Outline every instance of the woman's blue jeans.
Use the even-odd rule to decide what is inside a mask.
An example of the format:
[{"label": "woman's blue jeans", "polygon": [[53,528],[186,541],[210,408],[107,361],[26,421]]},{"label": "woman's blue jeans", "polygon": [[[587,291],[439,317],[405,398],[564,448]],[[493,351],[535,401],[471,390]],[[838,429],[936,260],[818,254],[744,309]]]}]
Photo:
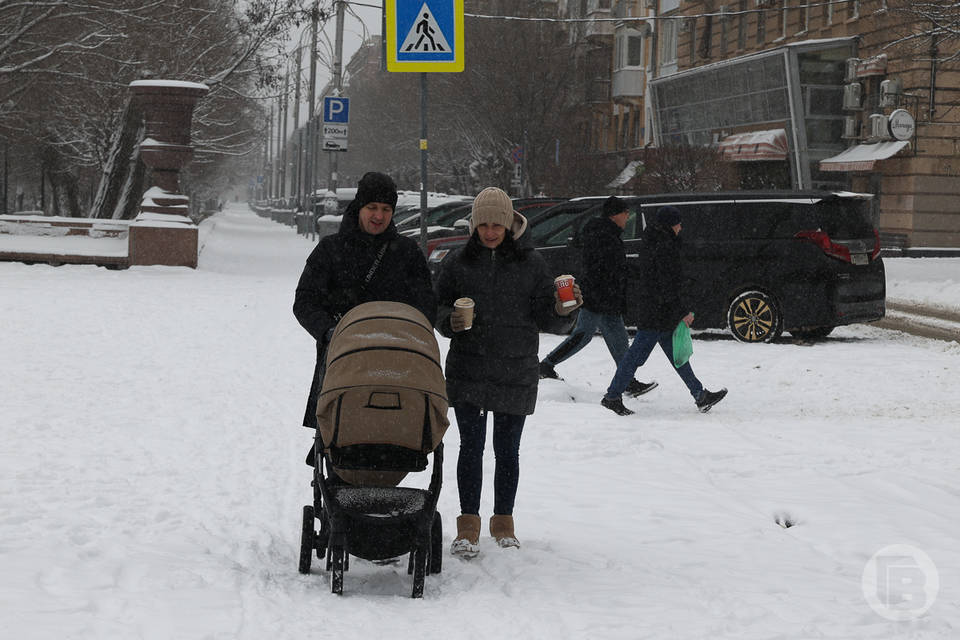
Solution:
[{"label": "woman's blue jeans", "polygon": [[[460,436],[460,446],[457,468],[457,476],[461,513],[479,515],[482,480],[483,455],[486,438],[487,411],[471,405],[454,407]],[[512,515],[519,479],[519,448],[522,431],[526,416],[493,412],[493,444],[495,459],[494,488],[494,515]]]},{"label": "woman's blue jeans", "polygon": [[[673,366],[672,342],[673,338],[673,331],[637,330],[633,342],[619,363],[616,373],[607,390],[606,397],[611,399],[620,398],[633,377],[637,369],[644,364],[655,346],[659,343],[661,349]],[[686,385],[695,401],[703,390],[703,386],[694,373],[689,361],[675,370]]]}]

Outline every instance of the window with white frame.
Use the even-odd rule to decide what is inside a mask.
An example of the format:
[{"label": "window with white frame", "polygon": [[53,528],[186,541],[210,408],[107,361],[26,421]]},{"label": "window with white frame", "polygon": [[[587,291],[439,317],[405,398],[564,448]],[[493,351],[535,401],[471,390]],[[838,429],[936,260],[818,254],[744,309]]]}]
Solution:
[{"label": "window with white frame", "polygon": [[679,21],[674,19],[660,21],[661,35],[661,44],[660,55],[661,67],[675,67],[677,63],[678,31]]},{"label": "window with white frame", "polygon": [[826,25],[832,25],[833,21],[833,0],[827,0],[826,5],[824,9],[825,13],[825,21]]},{"label": "window with white frame", "polygon": [[628,68],[638,68],[643,66],[644,62],[644,39],[640,32],[632,28],[626,28],[617,31],[614,43],[614,68],[617,70]]},{"label": "window with white frame", "polygon": [[781,22],[780,37],[785,38],[787,34],[787,28],[789,8],[789,0],[782,0],[781,18]]},{"label": "window with white frame", "polygon": [[810,0],[800,0],[802,4],[800,6],[801,13],[800,18],[800,31],[797,33],[805,33],[809,30],[810,12]]},{"label": "window with white frame", "polygon": [[738,5],[737,9],[739,13],[738,20],[737,45],[738,50],[743,50],[746,46],[746,30],[748,13],[747,12],[747,0],[738,0]]},{"label": "window with white frame", "polygon": [[725,57],[727,53],[728,31],[728,10],[726,6],[720,6],[719,11],[720,31],[719,54],[721,57]]}]

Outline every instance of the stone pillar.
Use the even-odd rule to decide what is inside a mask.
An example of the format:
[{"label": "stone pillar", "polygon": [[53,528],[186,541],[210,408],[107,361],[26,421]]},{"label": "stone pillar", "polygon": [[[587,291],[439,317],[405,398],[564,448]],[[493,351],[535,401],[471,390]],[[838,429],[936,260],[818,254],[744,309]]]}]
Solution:
[{"label": "stone pillar", "polygon": [[152,186],[144,193],[139,214],[130,227],[129,242],[129,259],[131,265],[160,265],[197,267],[198,230],[189,217],[189,198],[180,193],[179,171],[192,160],[193,151],[190,141],[193,110],[197,101],[210,90],[204,84],[167,80],[142,80],[130,83],[133,98],[144,114],[145,138],[140,145],[141,157],[145,165],[151,169]]}]

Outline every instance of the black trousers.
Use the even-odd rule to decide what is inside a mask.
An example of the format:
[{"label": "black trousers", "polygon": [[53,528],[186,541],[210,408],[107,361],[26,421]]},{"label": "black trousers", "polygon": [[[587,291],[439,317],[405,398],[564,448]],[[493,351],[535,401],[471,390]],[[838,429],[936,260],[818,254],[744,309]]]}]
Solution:
[{"label": "black trousers", "polygon": [[[487,411],[474,406],[465,405],[454,408],[461,440],[457,467],[457,476],[461,513],[479,515],[482,480],[483,455],[486,438]],[[526,416],[493,412],[493,446],[495,458],[494,487],[494,515],[512,515],[519,481],[519,445]]]}]

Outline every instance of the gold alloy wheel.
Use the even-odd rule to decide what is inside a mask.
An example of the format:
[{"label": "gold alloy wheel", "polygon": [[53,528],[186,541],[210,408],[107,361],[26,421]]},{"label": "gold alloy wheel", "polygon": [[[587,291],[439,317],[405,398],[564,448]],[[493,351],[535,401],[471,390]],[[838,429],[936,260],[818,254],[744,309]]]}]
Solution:
[{"label": "gold alloy wheel", "polygon": [[780,323],[779,313],[774,304],[769,297],[759,291],[751,291],[742,294],[735,299],[731,305],[728,314],[728,323],[734,336],[738,341],[747,342],[764,342],[772,340],[779,333]]}]

